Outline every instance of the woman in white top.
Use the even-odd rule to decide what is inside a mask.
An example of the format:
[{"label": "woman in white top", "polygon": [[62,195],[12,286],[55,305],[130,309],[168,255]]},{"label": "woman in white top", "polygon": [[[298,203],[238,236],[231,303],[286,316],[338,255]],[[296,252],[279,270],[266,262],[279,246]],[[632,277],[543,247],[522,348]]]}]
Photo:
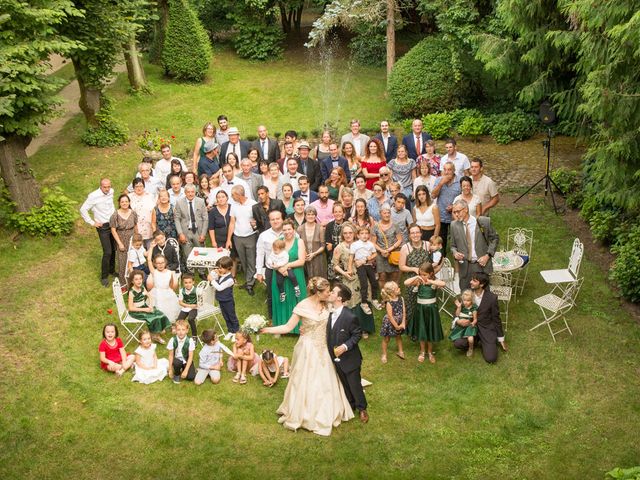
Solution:
[{"label": "woman in white top", "polygon": [[482,206],[480,197],[472,192],[473,183],[471,178],[468,176],[463,176],[460,181],[461,189],[462,193],[454,199],[454,203],[458,200],[462,199],[466,201],[468,205],[469,214],[475,217],[481,216]]},{"label": "woman in white top", "polygon": [[419,169],[419,176],[416,177],[413,182],[413,196],[415,200],[415,193],[418,186],[422,185],[426,186],[429,192],[433,191],[437,177],[431,174],[431,171],[428,162],[421,162],[418,167]]},{"label": "woman in white top", "polygon": [[269,166],[269,177],[264,180],[264,184],[269,190],[269,197],[276,200],[278,192],[281,187],[281,173],[278,165],[276,162],[272,162]]},{"label": "woman in white top", "polygon": [[417,187],[415,195],[415,206],[413,209],[413,215],[414,221],[420,228],[422,232],[422,241],[429,241],[432,236],[438,236],[440,231],[440,217],[438,208],[436,202],[432,202],[427,186],[421,185]]}]

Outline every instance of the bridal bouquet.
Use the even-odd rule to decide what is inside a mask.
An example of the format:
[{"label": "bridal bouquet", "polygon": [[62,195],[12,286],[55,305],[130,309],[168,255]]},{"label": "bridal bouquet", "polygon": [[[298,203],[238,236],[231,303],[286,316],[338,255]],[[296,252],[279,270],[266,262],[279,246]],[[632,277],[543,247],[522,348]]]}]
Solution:
[{"label": "bridal bouquet", "polygon": [[250,333],[257,334],[260,330],[268,325],[266,318],[263,315],[253,314],[246,318],[242,326],[242,330]]}]

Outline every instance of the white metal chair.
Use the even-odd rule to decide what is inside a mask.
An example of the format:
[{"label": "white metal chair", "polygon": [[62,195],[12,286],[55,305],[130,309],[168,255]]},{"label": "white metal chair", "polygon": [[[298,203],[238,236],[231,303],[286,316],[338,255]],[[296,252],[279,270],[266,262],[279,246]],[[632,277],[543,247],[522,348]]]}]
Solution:
[{"label": "white metal chair", "polygon": [[574,241],[568,267],[567,269],[549,270],[541,271],[540,273],[546,283],[559,286],[561,289],[570,288],[566,285],[577,281],[584,249],[582,242],[581,243],[578,237]]},{"label": "white metal chair", "polygon": [[528,272],[528,268],[531,262],[533,234],[533,230],[517,227],[509,227],[507,237],[507,250],[512,251],[523,258],[525,262],[523,266],[517,270],[514,281],[513,288],[513,294],[522,295],[526,283]]},{"label": "white metal chair", "polygon": [[174,250],[176,254],[178,261],[178,267],[175,272],[179,279],[182,273],[182,260],[180,247],[178,241],[171,237],[166,239],[166,245]]},{"label": "white metal chair", "polygon": [[206,318],[213,317],[219,330],[221,336],[226,336],[225,331],[220,320],[221,309],[215,302],[215,289],[206,281],[201,281],[196,287],[198,311],[196,322],[199,322]]},{"label": "white metal chair", "polygon": [[456,297],[456,287],[454,277],[454,270],[448,258],[444,258],[443,261],[441,270],[436,274],[436,278],[445,282],[446,286],[441,289],[441,300],[440,311],[443,311],[453,318],[455,313],[455,307],[450,313],[447,309],[447,304],[451,299]]},{"label": "white metal chair", "polygon": [[493,272],[490,277],[490,291],[497,295],[499,301],[503,303],[504,307],[500,312],[504,319],[504,331],[507,332],[509,311],[509,304],[515,289],[512,284],[513,278],[511,272]]},{"label": "white metal chair", "polygon": [[112,289],[117,311],[119,321],[122,327],[126,330],[127,334],[124,345],[126,347],[131,340],[136,339],[137,341],[137,333],[148,323],[144,320],[139,320],[131,317],[126,307],[120,283],[118,278],[115,278],[112,285]]},{"label": "white metal chair", "polygon": [[[554,341],[557,334],[566,330],[572,335],[571,330],[566,320],[566,315],[575,305],[576,299],[584,280],[584,276],[564,287],[560,284],[556,284],[550,293],[536,299],[534,301],[540,308],[545,320],[529,330],[531,331],[543,325],[547,325]],[[556,320],[562,320],[565,327],[555,331],[551,328],[551,323]]]}]

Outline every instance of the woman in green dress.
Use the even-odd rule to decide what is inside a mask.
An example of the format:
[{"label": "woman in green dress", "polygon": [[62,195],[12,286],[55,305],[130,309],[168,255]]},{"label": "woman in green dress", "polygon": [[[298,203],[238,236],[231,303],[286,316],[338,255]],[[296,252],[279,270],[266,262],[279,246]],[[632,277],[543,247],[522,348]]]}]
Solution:
[{"label": "woman in green dress", "polygon": [[[420,227],[415,224],[409,225],[409,242],[402,247],[400,251],[399,268],[401,272],[418,275],[420,266],[429,260],[428,242],[422,240],[422,232]],[[406,288],[404,294],[406,309],[406,318],[408,322],[411,319],[416,306],[417,298],[417,291],[413,288]],[[409,334],[409,329],[406,333]]]},{"label": "woman in green dress", "polygon": [[198,164],[201,160],[205,158],[204,145],[209,141],[215,141],[216,128],[212,122],[207,122],[203,127],[202,132],[203,136],[198,138],[195,144],[193,152],[193,167],[192,171],[198,172]]},{"label": "woman in green dress", "polygon": [[168,328],[171,324],[167,316],[151,304],[151,297],[143,285],[143,272],[139,270],[134,270],[130,276],[129,286],[128,309],[130,316],[136,319],[146,321],[148,328],[152,335],[152,340],[165,345],[165,342],[160,335],[164,330]]},{"label": "woman in green dress", "polygon": [[409,334],[413,337],[417,338],[420,344],[420,353],[418,360],[421,364],[425,359],[425,347],[431,364],[436,363],[435,357],[433,353],[433,343],[441,341],[444,337],[443,331],[440,319],[437,301],[437,289],[445,286],[445,282],[441,280],[436,279],[433,267],[430,263],[426,262],[419,267],[419,274],[404,281],[404,285],[411,289],[418,288],[417,304],[412,317],[408,319],[408,326]]},{"label": "woman in green dress", "polygon": [[[293,285],[289,279],[285,278],[284,285],[284,291],[286,295],[284,301],[278,301],[280,297],[276,281],[276,275],[272,275],[272,322],[273,326],[283,325],[287,323],[291,316],[295,307],[299,302],[307,297],[307,292],[303,266],[305,262],[306,252],[304,243],[297,238],[295,234],[294,224],[292,220],[288,219],[284,221],[282,230],[285,242],[285,248],[289,254],[289,263],[280,269],[281,273],[286,277],[288,269],[293,269],[300,288],[300,294],[296,297]],[[291,332],[299,334],[299,327],[296,326]]]}]

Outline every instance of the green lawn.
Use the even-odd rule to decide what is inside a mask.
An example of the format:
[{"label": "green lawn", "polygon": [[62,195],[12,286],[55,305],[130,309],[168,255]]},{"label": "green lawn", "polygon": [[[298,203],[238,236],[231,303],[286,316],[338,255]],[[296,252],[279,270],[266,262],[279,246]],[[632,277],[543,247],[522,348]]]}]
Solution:
[{"label": "green lawn", "polygon": [[[587,280],[569,322],[575,335],[561,334],[555,344],[546,330],[527,331],[541,318],[532,300],[548,290],[537,271],[566,264],[573,238],[562,219],[536,201],[529,205],[500,204],[492,218],[502,235],[510,225],[527,226],[535,231],[534,250],[526,295],[511,304],[508,354],[501,354],[497,365],[486,365],[479,353],[469,360],[443,341],[437,348],[438,364],[417,364],[418,347],[409,343],[404,363],[392,355],[388,364],[379,364],[380,342],[376,335],[361,343],[364,355],[363,375],[374,384],[367,389],[371,420],[365,427],[355,420],[339,427],[331,438],[320,438],[305,431],[289,432],[277,424],[275,413],[287,381],[267,390],[254,378],[245,387],[233,384],[226,373],[220,386],[164,383],[143,387],[99,370],[97,351],[102,325],[115,318],[106,311],[114,307],[109,290],[98,286],[99,245],[94,231],[79,221],[73,237],[35,240],[0,231],[0,279],[2,283],[0,349],[4,369],[0,381],[0,473],[3,478],[254,478],[483,478],[602,478],[611,467],[640,465],[640,406],[638,366],[640,332],[636,323],[623,311],[604,279],[602,268],[585,257],[581,272]],[[272,132],[316,127],[321,118],[323,83],[315,63],[290,59],[267,65],[244,62],[225,52],[219,52],[212,66],[210,82],[204,86],[176,85],[160,78],[156,67],[147,71],[155,96],[131,98],[126,95],[126,79],[121,76],[114,88],[117,112],[134,131],[157,127],[190,144],[198,134],[201,124],[225,111],[233,124],[251,132],[264,120]],[[56,144],[41,149],[30,161],[43,185],[60,184],[78,203],[97,185],[99,176],[109,174],[118,190],[127,183],[140,157],[134,145],[102,150],[81,147],[78,140],[83,122],[79,117],[68,123]],[[353,114],[366,124],[390,114],[384,95],[383,69],[356,69],[340,61],[327,94],[341,103],[341,124]],[[263,288],[253,299],[240,290],[236,296],[240,318],[265,311]],[[261,337],[258,348],[273,347],[290,357],[296,338]],[[344,94],[346,81],[354,93]]]}]

